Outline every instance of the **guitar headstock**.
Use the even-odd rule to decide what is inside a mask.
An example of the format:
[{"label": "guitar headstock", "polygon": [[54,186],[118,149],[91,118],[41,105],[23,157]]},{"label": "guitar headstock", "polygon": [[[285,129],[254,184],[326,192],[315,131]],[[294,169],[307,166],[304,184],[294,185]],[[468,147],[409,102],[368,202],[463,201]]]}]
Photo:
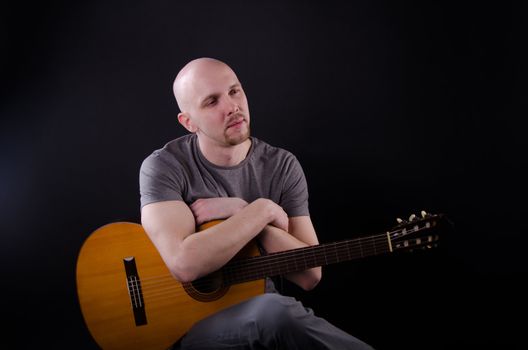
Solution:
[{"label": "guitar headstock", "polygon": [[403,250],[428,249],[436,247],[439,239],[439,235],[436,229],[444,218],[444,214],[432,214],[422,211],[420,217],[413,214],[410,216],[408,220],[397,219],[398,225],[391,230],[387,234],[390,240],[391,247],[391,251]]}]

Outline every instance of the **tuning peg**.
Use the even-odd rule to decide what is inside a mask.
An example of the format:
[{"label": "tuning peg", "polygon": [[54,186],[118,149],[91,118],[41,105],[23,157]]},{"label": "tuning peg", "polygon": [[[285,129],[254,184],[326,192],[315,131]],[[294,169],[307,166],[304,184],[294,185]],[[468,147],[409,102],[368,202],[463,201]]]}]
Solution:
[{"label": "tuning peg", "polygon": [[424,210],[422,210],[421,213],[422,218],[424,218],[429,214]]},{"label": "tuning peg", "polygon": [[411,214],[409,218],[409,221],[412,221],[416,219],[416,215],[415,214]]},{"label": "tuning peg", "polygon": [[404,222],[405,221],[400,218],[396,218],[397,223],[400,224]]}]

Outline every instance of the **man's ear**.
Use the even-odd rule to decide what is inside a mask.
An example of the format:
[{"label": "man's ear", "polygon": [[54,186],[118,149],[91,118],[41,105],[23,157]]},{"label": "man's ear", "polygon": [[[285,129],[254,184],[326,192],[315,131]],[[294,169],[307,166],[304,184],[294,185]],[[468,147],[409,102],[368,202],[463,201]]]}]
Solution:
[{"label": "man's ear", "polygon": [[189,132],[193,133],[197,131],[197,128],[192,121],[190,117],[187,112],[183,112],[178,114],[178,120],[181,125],[186,128]]}]

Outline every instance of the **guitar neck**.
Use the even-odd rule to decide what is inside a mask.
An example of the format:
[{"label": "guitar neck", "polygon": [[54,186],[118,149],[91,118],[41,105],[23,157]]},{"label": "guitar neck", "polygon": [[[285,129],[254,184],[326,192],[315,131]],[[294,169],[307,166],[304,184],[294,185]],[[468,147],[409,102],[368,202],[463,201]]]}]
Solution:
[{"label": "guitar neck", "polygon": [[311,268],[321,266],[387,253],[391,250],[388,238],[386,234],[377,235],[306,247],[233,261],[225,265],[222,269],[223,280],[225,284],[231,285],[284,274],[301,271]]}]

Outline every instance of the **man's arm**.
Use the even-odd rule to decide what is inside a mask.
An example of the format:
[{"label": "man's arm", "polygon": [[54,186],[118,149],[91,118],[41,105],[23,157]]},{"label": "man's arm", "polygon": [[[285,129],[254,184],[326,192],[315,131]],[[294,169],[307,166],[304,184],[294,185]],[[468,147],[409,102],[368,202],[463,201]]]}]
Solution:
[{"label": "man's arm", "polygon": [[234,197],[219,197],[215,198],[205,198],[199,199],[190,205],[190,208],[194,216],[197,227],[207,222],[218,219],[225,219],[230,217],[235,214],[249,204],[246,201],[242,199]]},{"label": "man's arm", "polygon": [[[313,245],[319,244],[314,227],[309,216],[289,217],[289,233],[279,228],[269,225],[265,228],[259,237],[261,243],[265,250],[270,253],[293,249]],[[314,268],[299,272],[287,274],[285,277],[305,290],[311,290],[318,284],[322,276],[322,267]]]},{"label": "man's arm", "polygon": [[[259,237],[261,244],[268,253],[288,250],[318,244],[317,236],[311,220],[309,216],[289,217],[289,226],[287,229],[281,228],[271,225],[267,225],[263,230]],[[243,200],[238,198],[232,198],[221,197],[217,198],[199,199],[190,206],[198,225],[211,220],[216,219],[227,218],[235,214],[248,204]],[[312,290],[319,282],[322,275],[322,271],[321,266],[304,271],[290,274],[284,276],[288,279],[306,290]]]},{"label": "man's arm", "polygon": [[192,210],[182,201],[167,201],[154,203],[146,205],[142,208],[141,217],[143,227],[156,247],[172,274],[181,282],[189,282],[217,270],[230,260],[233,256],[253,238],[259,234],[268,224],[288,230],[288,219],[282,208],[271,201],[266,199],[258,199],[241,209],[235,214],[219,224],[202,231],[195,233],[195,221]]}]

